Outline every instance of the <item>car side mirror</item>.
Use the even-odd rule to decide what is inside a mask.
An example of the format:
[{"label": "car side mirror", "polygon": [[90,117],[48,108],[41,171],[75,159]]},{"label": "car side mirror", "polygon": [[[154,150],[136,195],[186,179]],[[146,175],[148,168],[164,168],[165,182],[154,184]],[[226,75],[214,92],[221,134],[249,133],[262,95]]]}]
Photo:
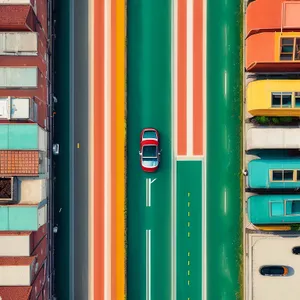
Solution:
[{"label": "car side mirror", "polygon": [[158,154],[159,155],[161,155],[160,151]]},{"label": "car side mirror", "polygon": [[140,150],[139,153],[140,156],[142,154]]}]

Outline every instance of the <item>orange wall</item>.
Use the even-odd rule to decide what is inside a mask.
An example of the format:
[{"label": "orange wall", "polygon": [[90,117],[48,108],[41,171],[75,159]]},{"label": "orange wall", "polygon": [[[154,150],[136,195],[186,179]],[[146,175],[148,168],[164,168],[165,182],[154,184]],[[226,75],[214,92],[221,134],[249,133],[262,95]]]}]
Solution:
[{"label": "orange wall", "polygon": [[252,65],[256,63],[263,62],[275,62],[275,33],[269,32],[266,32],[253,35],[252,35],[246,39],[246,67],[247,69]]}]

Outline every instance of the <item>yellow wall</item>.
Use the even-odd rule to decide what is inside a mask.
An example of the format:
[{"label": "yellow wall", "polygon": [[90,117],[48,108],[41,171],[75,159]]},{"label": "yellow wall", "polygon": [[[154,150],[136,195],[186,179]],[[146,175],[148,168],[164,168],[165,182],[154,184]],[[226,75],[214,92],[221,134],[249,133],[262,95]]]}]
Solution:
[{"label": "yellow wall", "polygon": [[300,116],[300,108],[271,108],[271,92],[300,92],[300,80],[258,80],[252,82],[248,84],[247,89],[247,108],[248,112],[254,116]]}]

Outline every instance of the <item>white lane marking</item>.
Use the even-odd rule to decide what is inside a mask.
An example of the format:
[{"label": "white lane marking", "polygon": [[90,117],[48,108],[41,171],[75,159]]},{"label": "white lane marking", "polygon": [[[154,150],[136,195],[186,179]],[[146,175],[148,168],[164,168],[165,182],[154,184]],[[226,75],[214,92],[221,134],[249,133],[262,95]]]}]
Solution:
[{"label": "white lane marking", "polygon": [[146,300],[151,300],[151,230],[146,230]]},{"label": "white lane marking", "polygon": [[105,111],[104,120],[105,127],[104,138],[104,212],[104,237],[105,241],[104,248],[104,300],[111,300],[111,205],[111,169],[110,171],[111,163],[111,130],[110,126],[111,122],[111,0],[105,0],[104,5],[104,24],[105,28],[104,33],[104,113]]},{"label": "white lane marking", "polygon": [[172,151],[171,178],[171,299],[176,300],[176,280],[176,215],[176,167],[177,145],[178,140],[177,139],[178,113],[177,109],[178,101],[178,96],[177,92],[178,86],[178,33],[178,0],[174,0],[172,7],[172,45],[171,56],[172,78],[172,92],[171,123],[172,136],[171,143]]},{"label": "white lane marking", "polygon": [[149,207],[151,206],[151,184],[152,184],[158,179],[156,178],[152,180],[150,179],[152,178],[146,178],[146,206]]},{"label": "white lane marking", "polygon": [[157,179],[158,178],[156,178],[152,180],[151,179],[150,184],[154,183]]},{"label": "white lane marking", "polygon": [[186,84],[187,89],[186,93],[187,117],[187,156],[193,156],[193,52],[194,54],[193,45],[193,21],[194,1],[190,0],[187,3],[187,33],[186,31],[187,39],[187,65],[186,74],[187,86]]},{"label": "white lane marking", "polygon": [[149,207],[151,205],[149,197],[150,181],[150,179],[148,178],[146,178],[146,207]]},{"label": "white lane marking", "polygon": [[225,186],[224,193],[224,213],[226,216],[227,212],[227,190]]},{"label": "white lane marking", "polygon": [[204,155],[203,157],[203,155],[199,155],[187,156],[183,155],[181,156],[177,156],[177,161],[199,161],[203,160]]},{"label": "white lane marking", "polygon": [[202,268],[202,299],[207,300],[207,276],[206,278],[207,270],[207,224],[206,226],[207,218],[206,219],[207,211],[207,206],[206,202],[207,198],[207,192],[206,188],[207,184],[207,170],[206,165],[207,159],[206,154],[207,156],[207,85],[206,77],[207,71],[207,0],[203,0],[203,21],[203,30],[202,34],[203,38],[203,43],[202,47],[203,53],[202,63],[203,69],[202,73],[203,91],[203,142],[205,146],[203,148],[204,153],[203,166],[203,183],[202,214]]},{"label": "white lane marking", "polygon": [[227,94],[228,81],[227,76],[227,72],[225,69],[224,74],[224,95],[226,98]]}]

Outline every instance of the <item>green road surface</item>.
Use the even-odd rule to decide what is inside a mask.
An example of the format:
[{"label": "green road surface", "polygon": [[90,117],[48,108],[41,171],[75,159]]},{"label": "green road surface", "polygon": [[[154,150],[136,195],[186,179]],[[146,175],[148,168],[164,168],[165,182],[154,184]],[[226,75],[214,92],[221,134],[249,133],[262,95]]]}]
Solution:
[{"label": "green road surface", "polygon": [[241,104],[242,100],[240,90],[241,85],[240,46],[241,6],[242,2],[238,0],[223,1],[215,0],[208,0],[207,5],[207,196],[206,200],[207,216],[207,300],[229,300],[240,299],[239,290],[240,246],[242,242],[241,235],[241,188],[240,184],[241,162],[241,141]]},{"label": "green road surface", "polygon": [[58,299],[70,299],[70,195],[69,191],[70,187],[70,161],[69,157],[70,137],[70,95],[69,91],[70,87],[70,62],[69,58],[70,52],[70,0],[64,1],[56,1],[55,10],[53,17],[56,19],[56,30],[54,70],[55,71],[54,82],[54,91],[55,95],[59,100],[55,107],[56,113],[54,123],[55,128],[54,133],[54,142],[60,144],[60,152],[59,156],[54,157],[55,168],[54,169],[54,175],[56,178],[54,185],[55,190],[54,199],[55,210],[54,223],[59,225],[59,229],[57,234],[55,234],[55,294]]},{"label": "green road surface", "polygon": [[202,300],[202,223],[202,161],[177,161],[177,205],[176,209],[177,213],[176,249],[177,285],[177,300]]},{"label": "green road surface", "polygon": [[[127,69],[127,151],[127,214],[128,218],[127,229],[127,296],[129,300],[141,300],[146,299],[146,270],[146,230],[151,230],[151,250],[150,255],[151,278],[147,281],[151,283],[151,300],[171,300],[171,164],[172,159],[171,144],[171,0],[128,0],[127,5],[127,46]],[[159,170],[153,174],[144,173],[141,169],[139,161],[139,142],[140,132],[145,127],[155,127],[160,132],[162,153],[162,158]],[[151,206],[146,208],[146,178],[157,179],[151,186]]]}]

